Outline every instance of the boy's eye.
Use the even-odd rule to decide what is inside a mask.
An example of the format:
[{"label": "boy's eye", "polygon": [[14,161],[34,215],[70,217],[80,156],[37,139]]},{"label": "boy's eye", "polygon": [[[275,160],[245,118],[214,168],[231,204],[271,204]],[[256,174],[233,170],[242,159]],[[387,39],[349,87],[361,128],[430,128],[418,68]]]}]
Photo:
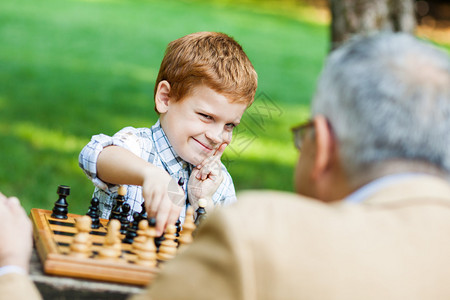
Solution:
[{"label": "boy's eye", "polygon": [[210,116],[202,113],[198,113],[201,117],[206,119],[210,120],[214,119]]},{"label": "boy's eye", "polygon": [[229,130],[233,130],[237,125],[233,123],[228,123],[227,125],[226,123],[226,128]]}]

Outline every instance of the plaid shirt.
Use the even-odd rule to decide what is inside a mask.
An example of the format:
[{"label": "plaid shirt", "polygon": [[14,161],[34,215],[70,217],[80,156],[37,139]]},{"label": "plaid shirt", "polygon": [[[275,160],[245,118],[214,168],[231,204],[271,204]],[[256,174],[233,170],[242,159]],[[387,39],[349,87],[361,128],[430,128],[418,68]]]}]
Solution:
[{"label": "plaid shirt", "polygon": [[[165,170],[174,178],[178,181],[182,177],[184,180],[183,188],[187,199],[187,188],[188,182],[193,166],[180,158],[175,152],[162,129],[158,120],[152,128],[139,128],[127,127],[121,130],[112,137],[102,134],[93,136],[91,140],[82,150],[79,156],[79,165],[96,186],[93,196],[98,198],[100,202],[99,209],[101,218],[108,219],[114,204],[114,199],[117,195],[118,185],[114,185],[104,182],[97,177],[97,159],[100,152],[106,147],[112,145],[120,146],[130,151],[136,155],[158,167]],[[236,201],[235,189],[230,175],[222,163],[222,168],[224,175],[224,179],[213,196],[212,199],[215,205],[227,205]],[[128,185],[127,190],[126,201],[131,207],[130,216],[135,212],[140,212],[143,201],[141,186]],[[184,208],[180,215],[180,219],[183,224],[188,204],[187,200]]]}]

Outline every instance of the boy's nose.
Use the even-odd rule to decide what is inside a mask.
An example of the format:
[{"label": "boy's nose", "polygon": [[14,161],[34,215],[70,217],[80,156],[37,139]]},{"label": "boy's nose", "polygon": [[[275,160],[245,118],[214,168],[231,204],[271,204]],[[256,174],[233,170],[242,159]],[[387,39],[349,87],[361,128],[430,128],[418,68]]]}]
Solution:
[{"label": "boy's nose", "polygon": [[224,139],[224,130],[221,128],[214,126],[216,127],[211,128],[206,132],[206,136],[212,143],[217,144],[222,143]]}]

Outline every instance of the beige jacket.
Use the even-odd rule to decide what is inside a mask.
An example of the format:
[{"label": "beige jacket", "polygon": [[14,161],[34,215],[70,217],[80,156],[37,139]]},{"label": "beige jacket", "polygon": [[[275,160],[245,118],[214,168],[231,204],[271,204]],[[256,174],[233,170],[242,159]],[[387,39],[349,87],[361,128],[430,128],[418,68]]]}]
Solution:
[{"label": "beige jacket", "polygon": [[[240,194],[238,205],[221,211],[203,227],[196,241],[186,252],[167,264],[148,292],[155,299],[209,299],[213,300],[296,299],[321,300],[336,299],[349,300],[390,299],[409,300],[420,299],[427,300],[450,299],[450,187],[447,182],[431,177],[419,177],[385,188],[362,204],[341,204],[331,206],[290,194],[271,192],[259,192]],[[141,295],[135,299],[149,299],[148,295]]]},{"label": "beige jacket", "polygon": [[[160,275],[146,293],[136,296],[132,299],[170,299],[252,300],[257,299],[301,299],[316,300],[340,299],[351,300],[390,299],[413,300],[418,299],[429,300],[450,299],[450,187],[447,182],[431,177],[417,177],[382,190],[362,204],[340,204],[331,206],[290,194],[274,192],[256,192],[241,194],[237,205],[216,212],[202,227],[194,243],[187,250],[165,265]],[[13,292],[11,286],[6,286],[0,277],[0,294]],[[14,292],[24,293],[29,284],[23,284]],[[11,294],[7,299],[19,299],[20,295]]]}]

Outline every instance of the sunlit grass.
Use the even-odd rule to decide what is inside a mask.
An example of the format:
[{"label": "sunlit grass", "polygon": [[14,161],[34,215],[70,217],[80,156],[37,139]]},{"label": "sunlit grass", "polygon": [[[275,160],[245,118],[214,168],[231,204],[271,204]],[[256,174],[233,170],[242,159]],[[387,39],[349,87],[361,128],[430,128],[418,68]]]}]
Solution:
[{"label": "sunlit grass", "polygon": [[11,134],[16,136],[29,144],[34,148],[38,150],[49,150],[57,152],[61,152],[70,153],[78,151],[85,145],[85,140],[57,130],[52,130],[38,127],[32,124],[26,123],[15,123],[11,129]]}]

